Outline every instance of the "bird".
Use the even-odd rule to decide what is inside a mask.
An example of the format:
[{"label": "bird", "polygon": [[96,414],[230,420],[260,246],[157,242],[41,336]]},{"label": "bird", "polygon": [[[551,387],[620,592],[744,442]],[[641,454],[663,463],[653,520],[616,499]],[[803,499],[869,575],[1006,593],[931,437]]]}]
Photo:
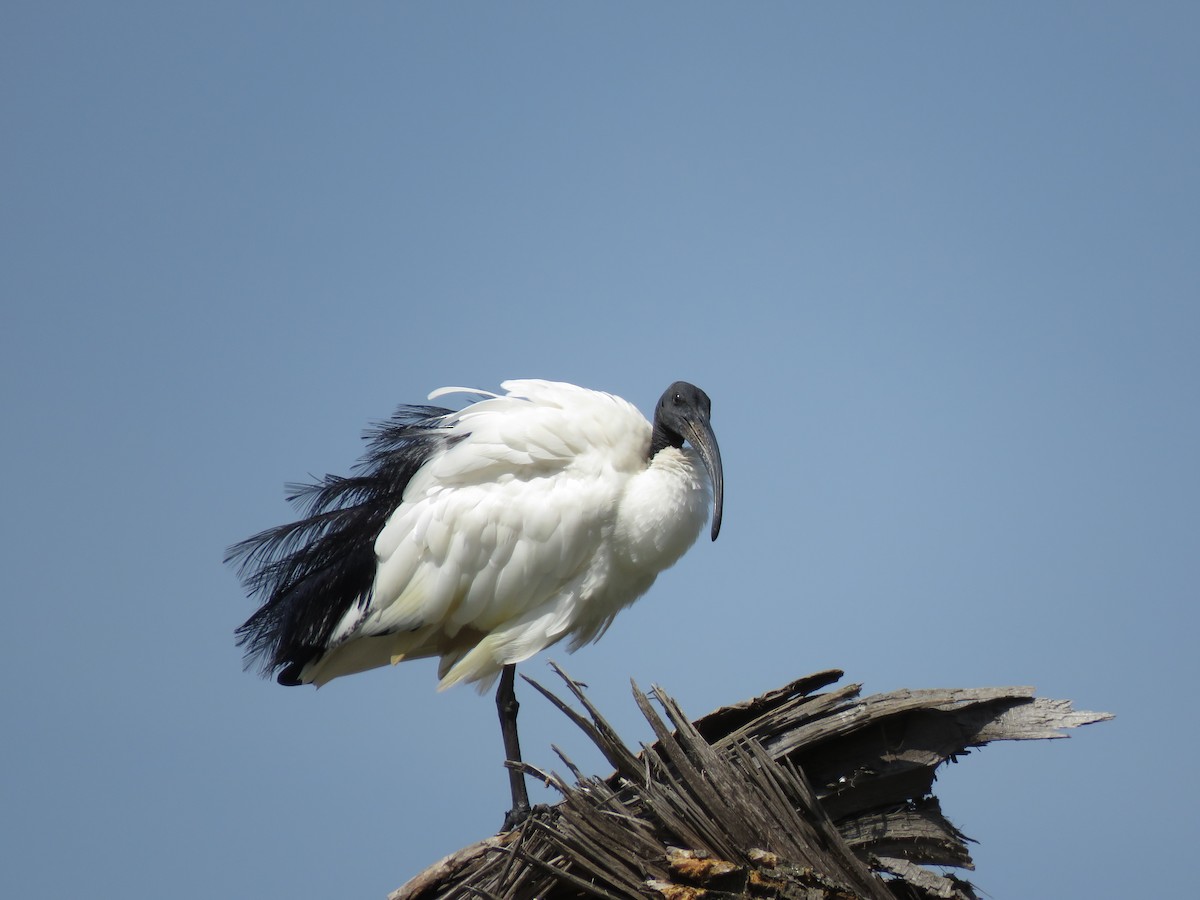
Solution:
[{"label": "bird", "polygon": [[515,666],[562,639],[572,651],[601,637],[619,612],[639,598],[694,544],[711,512],[710,539],[717,540],[722,520],[724,475],[707,393],[681,380],[663,391],[650,422],[630,402],[611,394],[561,382],[519,378],[501,383],[501,393],[453,386],[430,392],[428,401],[459,393],[472,399],[457,410],[430,403],[400,406],[391,418],[367,428],[365,453],[348,474],[288,485],[288,499],[302,514],[293,522],[262,531],[228,548],[226,558],[259,608],[235,632],[247,665],[285,685],[324,685],[333,679],[412,659],[438,658],[439,689],[470,682],[483,694],[499,679],[496,697],[512,795],[504,831],[527,818],[530,810],[516,726]]}]

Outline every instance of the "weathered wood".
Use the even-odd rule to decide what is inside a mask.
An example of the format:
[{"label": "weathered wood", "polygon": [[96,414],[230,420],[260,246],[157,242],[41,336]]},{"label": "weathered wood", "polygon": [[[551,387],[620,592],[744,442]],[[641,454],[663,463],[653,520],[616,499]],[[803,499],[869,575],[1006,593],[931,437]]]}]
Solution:
[{"label": "weathered wood", "polygon": [[576,683],[554,667],[584,712],[577,711],[540,685],[530,682],[587,734],[617,771],[605,778],[586,777],[560,753],[575,782],[522,765],[556,789],[564,798],[552,807],[539,807],[518,831],[489,838],[446,857],[391,894],[390,900],[622,898],[828,900],[915,898],[975,899],[970,882],[928,870],[927,865],[973,869],[965,836],[944,817],[931,789],[936,767],[990,741],[1064,738],[1063,730],[1111,718],[1109,714],[1073,711],[1068,702],[1034,698],[1032,688],[902,690],[860,699],[858,684],[816,693],[842,677],[835,669],[819,673],[691,722],[660,687],[645,695],[634,685],[634,699],[657,738],[639,754],[628,748]]}]

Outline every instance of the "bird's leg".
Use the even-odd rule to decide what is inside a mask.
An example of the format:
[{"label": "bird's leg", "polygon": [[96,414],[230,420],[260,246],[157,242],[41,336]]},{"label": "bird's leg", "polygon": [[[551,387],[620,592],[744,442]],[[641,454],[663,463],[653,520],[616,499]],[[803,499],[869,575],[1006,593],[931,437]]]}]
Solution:
[{"label": "bird's leg", "polygon": [[[503,667],[496,698],[506,758],[509,763],[522,761],[517,728],[517,715],[519,707],[514,688],[515,665],[510,664]],[[509,774],[512,802],[512,807],[506,816],[501,830],[510,831],[525,820],[530,815],[530,807],[524,775],[520,770],[509,765]]]}]

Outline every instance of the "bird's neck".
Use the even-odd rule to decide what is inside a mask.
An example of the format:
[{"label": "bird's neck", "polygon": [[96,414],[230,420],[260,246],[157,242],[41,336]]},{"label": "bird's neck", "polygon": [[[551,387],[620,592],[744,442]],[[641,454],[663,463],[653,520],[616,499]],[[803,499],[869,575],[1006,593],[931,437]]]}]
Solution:
[{"label": "bird's neck", "polygon": [[652,431],[649,455],[651,461],[662,450],[668,447],[679,449],[683,444],[683,438],[666,428],[656,417]]}]

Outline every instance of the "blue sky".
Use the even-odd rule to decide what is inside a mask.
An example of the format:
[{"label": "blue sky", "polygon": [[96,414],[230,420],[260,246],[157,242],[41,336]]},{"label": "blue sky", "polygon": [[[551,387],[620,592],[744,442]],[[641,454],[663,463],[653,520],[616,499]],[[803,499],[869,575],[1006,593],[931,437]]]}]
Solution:
[{"label": "blue sky", "polygon": [[[1200,118],[1194,4],[133,4],[7,3],[0,15],[0,203],[7,625],[3,628],[5,896],[380,898],[433,860],[496,829],[508,802],[492,701],[463,688],[437,695],[431,663],[369,673],[314,691],[282,688],[243,672],[232,631],[254,608],[221,560],[226,545],[286,518],[282,483],[350,466],[364,425],[446,383],[492,387],[508,377],[549,377],[616,392],[649,410],[668,382],[687,378],[710,393],[726,471],[725,523],[718,543],[703,541],[593,648],[545,653],[524,670],[546,681],[546,655],[563,662],[632,741],[648,738],[627,686],[661,684],[696,716],[831,665],[867,689],[1022,684],[1119,717],[1064,741],[987,748],[945,771],[937,784],[947,815],[977,841],[975,882],[992,897],[1187,895],[1195,827],[1196,590],[1200,579]],[[527,691],[521,728],[529,761],[554,768],[553,741],[589,770],[607,771],[560,715]]]}]

